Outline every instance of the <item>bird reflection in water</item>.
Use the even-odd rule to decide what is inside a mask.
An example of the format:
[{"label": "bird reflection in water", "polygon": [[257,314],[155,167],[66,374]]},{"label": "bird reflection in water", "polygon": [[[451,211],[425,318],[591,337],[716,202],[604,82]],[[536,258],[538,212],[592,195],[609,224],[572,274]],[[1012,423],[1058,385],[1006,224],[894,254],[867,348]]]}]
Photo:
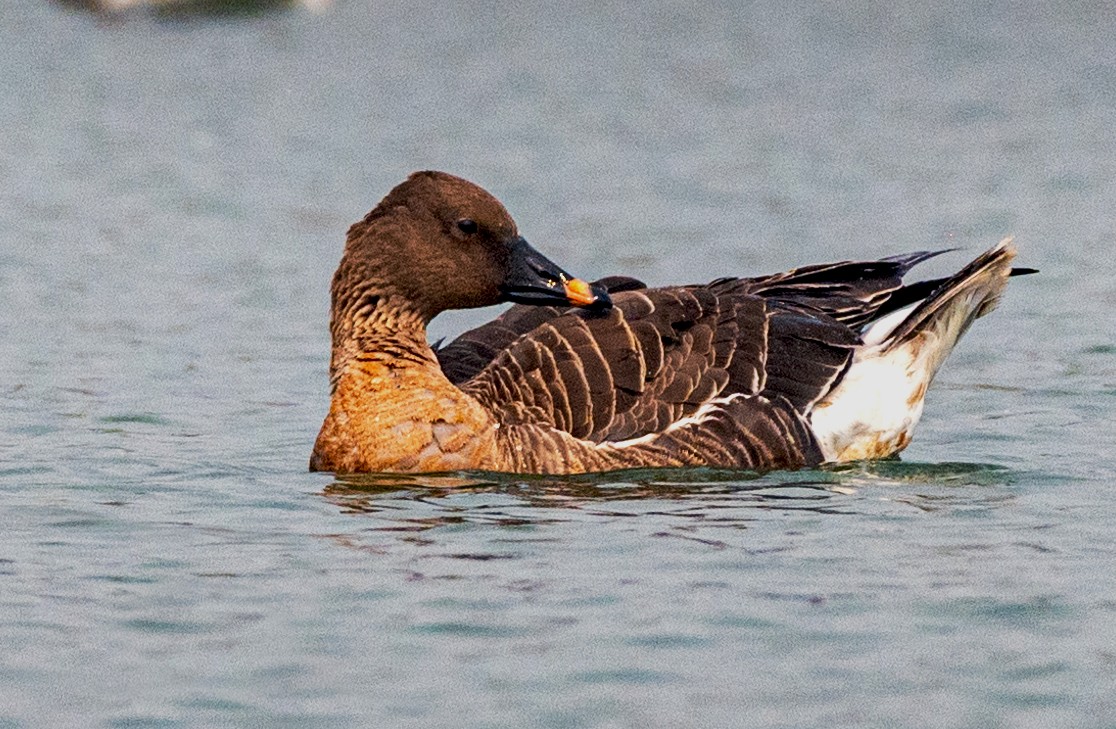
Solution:
[{"label": "bird reflection in water", "polygon": [[608,504],[629,503],[623,515],[641,513],[635,506],[643,502],[648,508],[642,513],[747,508],[814,511],[820,513],[862,513],[865,500],[884,501],[924,511],[980,506],[996,506],[1013,497],[1001,488],[1012,483],[1012,471],[999,465],[975,463],[915,463],[894,459],[759,475],[743,471],[701,468],[689,469],[642,469],[575,476],[533,476],[465,472],[445,474],[364,474],[340,475],[324,489],[321,495],[347,513],[374,513],[386,510],[397,511],[409,501],[453,509],[455,518],[492,507],[494,501],[505,507],[577,509],[599,514],[609,509]]},{"label": "bird reflection in water", "polygon": [[[999,466],[968,463],[905,463],[898,459],[765,474],[713,469],[646,469],[577,476],[531,476],[467,472],[429,475],[375,474],[336,476],[320,493],[343,513],[372,519],[361,528],[325,535],[343,547],[383,555],[420,548],[456,562],[512,559],[533,543],[565,545],[584,536],[581,525],[597,524],[602,541],[617,539],[617,532],[609,524],[652,538],[677,539],[712,550],[736,549],[752,555],[791,550],[799,537],[818,529],[817,520],[845,516],[872,521],[883,519],[893,529],[897,518],[993,510],[1009,506],[1016,497],[1010,487],[1013,471]],[[763,521],[769,525],[749,536]]]},{"label": "bird reflection in water", "polygon": [[696,469],[646,469],[574,476],[531,476],[466,472],[428,475],[390,474],[366,474],[340,475],[323,490],[323,496],[346,512],[374,513],[388,509],[397,509],[400,502],[415,501],[430,503],[451,499],[460,500],[465,494],[497,496],[502,504],[541,508],[581,509],[598,513],[612,502],[648,502],[650,509],[669,501],[675,506],[716,508],[715,502],[728,502],[735,506],[750,503],[757,505],[790,505],[824,511],[832,497],[852,493],[823,470],[761,475],[748,472],[700,468]]}]

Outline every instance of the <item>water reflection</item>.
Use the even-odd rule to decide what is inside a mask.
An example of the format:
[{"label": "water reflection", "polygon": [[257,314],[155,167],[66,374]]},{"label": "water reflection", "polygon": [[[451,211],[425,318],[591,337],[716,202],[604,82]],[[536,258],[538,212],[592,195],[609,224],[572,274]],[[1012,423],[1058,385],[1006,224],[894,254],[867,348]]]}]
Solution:
[{"label": "water reflection", "polygon": [[321,494],[344,512],[372,514],[405,510],[407,504],[421,504],[455,512],[451,516],[428,517],[411,523],[428,525],[480,518],[503,523],[538,523],[539,519],[556,518],[553,513],[511,517],[503,521],[490,512],[493,505],[541,510],[567,509],[600,515],[669,514],[710,517],[717,510],[746,508],[804,510],[820,513],[856,513],[863,502],[885,500],[927,511],[967,504],[994,505],[1010,499],[1012,495],[994,487],[1011,484],[1011,470],[999,466],[975,463],[906,463],[897,459],[841,465],[804,471],[768,474],[716,469],[646,469],[597,474],[558,477],[465,472],[433,475],[367,474],[338,476]]},{"label": "water reflection", "polygon": [[[946,526],[961,517],[968,535],[974,519],[995,520],[1016,497],[1011,469],[976,463],[907,463],[896,460],[769,474],[707,469],[643,470],[563,477],[464,472],[433,475],[374,474],[338,477],[321,491],[326,501],[358,520],[323,537],[348,550],[376,556],[379,564],[392,563],[405,580],[477,580],[519,590],[524,571],[547,565],[540,574],[549,574],[567,559],[576,564],[608,564],[623,572],[632,555],[654,555],[656,563],[680,565],[691,559],[723,559],[715,569],[745,569],[809,551],[835,529],[880,545],[885,552],[928,519]],[[964,539],[966,549],[997,548],[1003,537],[994,534],[987,543]],[[843,546],[830,546],[828,560],[851,556]]]},{"label": "water reflection", "polygon": [[818,492],[813,498],[825,498],[827,484],[808,478],[781,481],[746,472],[705,469],[649,469],[574,476],[540,476],[466,472],[434,475],[367,474],[340,476],[323,491],[326,498],[349,512],[376,512],[384,500],[409,499],[435,500],[459,497],[465,493],[502,495],[522,504],[542,508],[579,508],[619,501],[673,501],[727,494],[754,494],[760,499],[768,489],[793,487]]}]

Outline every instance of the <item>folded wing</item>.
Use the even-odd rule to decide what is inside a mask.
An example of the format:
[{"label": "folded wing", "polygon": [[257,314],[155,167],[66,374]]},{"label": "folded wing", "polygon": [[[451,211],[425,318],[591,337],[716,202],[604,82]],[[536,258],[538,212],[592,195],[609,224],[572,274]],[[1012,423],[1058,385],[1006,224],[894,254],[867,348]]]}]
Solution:
[{"label": "folded wing", "polygon": [[[705,285],[650,289],[632,278],[604,279],[615,305],[606,315],[546,307],[514,306],[494,321],[469,331],[437,353],[446,375],[492,411],[502,424],[550,427],[592,443],[658,449],[724,450],[726,441],[762,450],[776,429],[789,443],[800,441],[794,453],[769,454],[753,466],[805,465],[821,458],[803,421],[810,408],[835,387],[849,366],[863,324],[881,315],[892,299],[904,299],[901,277],[913,266],[937,253],[923,252],[866,263],[846,262],[809,267],[765,277],[721,279]],[[740,462],[740,454],[704,460]]]}]

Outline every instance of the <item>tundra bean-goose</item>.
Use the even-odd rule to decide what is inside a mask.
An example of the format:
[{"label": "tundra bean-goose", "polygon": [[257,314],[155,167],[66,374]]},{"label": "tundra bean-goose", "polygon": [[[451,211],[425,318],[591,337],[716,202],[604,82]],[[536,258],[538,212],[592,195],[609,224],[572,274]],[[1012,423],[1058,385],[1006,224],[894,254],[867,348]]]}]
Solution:
[{"label": "tundra bean-goose", "polygon": [[[591,283],[572,277],[529,245],[502,204],[481,187],[449,174],[428,171],[411,174],[350,230],[332,285],[330,407],[313,450],[310,469],[340,472],[441,472],[457,470],[561,474],[632,468],[702,466],[766,470],[887,457],[906,447],[922,411],[926,390],[941,364],[971,323],[994,308],[1013,270],[1014,246],[1006,239],[949,277],[904,285],[901,278],[915,265],[942,252],[919,252],[871,261],[822,264],[754,278],[722,278],[707,284],[651,288],[632,278],[614,277]],[[441,311],[516,302],[507,312],[438,349],[428,344],[426,326]]]}]

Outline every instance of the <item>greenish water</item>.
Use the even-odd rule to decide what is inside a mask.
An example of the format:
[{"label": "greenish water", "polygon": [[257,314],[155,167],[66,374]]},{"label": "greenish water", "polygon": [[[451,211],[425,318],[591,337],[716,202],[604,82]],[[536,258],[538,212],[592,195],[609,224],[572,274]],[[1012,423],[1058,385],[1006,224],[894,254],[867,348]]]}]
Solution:
[{"label": "greenish water", "polygon": [[[0,726],[763,727],[1116,727],[1116,510],[1113,505],[1116,404],[1116,143],[1116,13],[1102,3],[950,5],[896,4],[540,5],[338,2],[325,11],[165,18],[140,11],[109,20],[46,0],[6,0],[0,13]],[[971,253],[1014,233],[1025,264],[1043,273],[1013,281],[999,311],[974,326],[933,387],[916,440],[900,461],[792,473],[636,472],[570,479],[462,476],[337,479],[305,469],[327,403],[328,287],[346,228],[410,171],[431,166],[476,179],[505,201],[535,246],[586,278],[624,272],[658,284],[777,270],[808,262],[958,245]],[[435,323],[438,337],[491,314],[471,311]],[[960,253],[927,265],[930,276],[964,260]]]}]

